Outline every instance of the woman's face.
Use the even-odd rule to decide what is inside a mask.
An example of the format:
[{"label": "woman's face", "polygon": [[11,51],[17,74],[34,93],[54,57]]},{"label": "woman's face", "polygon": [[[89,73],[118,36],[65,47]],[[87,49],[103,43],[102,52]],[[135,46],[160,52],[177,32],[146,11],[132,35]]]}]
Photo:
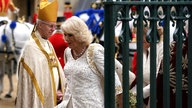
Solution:
[{"label": "woman's face", "polygon": [[148,29],[147,27],[144,27],[143,32],[144,33],[143,38],[143,47],[144,49],[148,49],[150,47],[150,43],[147,42],[146,37]]},{"label": "woman's face", "polygon": [[72,49],[74,49],[79,46],[78,42],[75,37],[74,34],[66,33],[64,33],[64,37],[68,44],[68,47]]},{"label": "woman's face", "polygon": [[148,49],[150,47],[150,43],[148,43],[145,36],[143,38],[143,47],[144,49]]},{"label": "woman's face", "polygon": [[[143,49],[148,49],[150,47],[150,43],[147,42],[146,37],[148,29],[148,27],[144,27],[143,30]],[[137,28],[133,28],[132,32],[135,34],[137,33]]]}]

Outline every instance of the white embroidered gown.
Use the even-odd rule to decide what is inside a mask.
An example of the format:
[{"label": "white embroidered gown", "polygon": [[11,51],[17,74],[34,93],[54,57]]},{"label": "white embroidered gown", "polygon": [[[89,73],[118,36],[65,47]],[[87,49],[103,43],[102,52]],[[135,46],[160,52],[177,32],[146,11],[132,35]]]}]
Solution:
[{"label": "white embroidered gown", "polygon": [[[67,79],[67,82],[68,86],[71,96],[70,101],[67,107],[66,106],[58,107],[61,108],[104,108],[104,93],[101,82],[101,78],[95,73],[92,70],[89,66],[86,56],[87,52],[87,49],[86,51],[81,57],[75,60],[72,56],[70,48],[67,48],[65,54],[66,54],[67,62],[65,65],[64,70],[65,75]],[[102,52],[98,51],[94,51],[95,55],[96,56],[94,60],[96,65],[98,69],[104,77],[104,56]],[[121,88],[121,84],[120,80],[116,79],[115,82],[115,87],[120,86]],[[119,91],[115,93],[118,94],[122,92],[123,91]],[[118,78],[117,74],[115,74],[115,78]]]}]

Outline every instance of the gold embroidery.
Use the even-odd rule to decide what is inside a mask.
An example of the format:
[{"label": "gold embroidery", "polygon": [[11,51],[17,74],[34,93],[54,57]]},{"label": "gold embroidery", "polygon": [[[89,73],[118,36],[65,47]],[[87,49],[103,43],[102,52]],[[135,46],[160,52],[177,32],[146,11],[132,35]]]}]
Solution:
[{"label": "gold embroidery", "polygon": [[25,63],[23,58],[22,57],[20,63],[22,63],[22,65],[29,75],[36,90],[38,96],[42,104],[44,104],[44,97],[41,91],[37,81],[34,74],[33,73],[29,66]]},{"label": "gold embroidery", "polygon": [[[104,89],[104,77],[98,69],[96,65],[93,56],[94,58],[94,48],[95,46],[94,45],[90,45],[88,48],[87,55],[87,61],[89,65],[93,72],[101,78],[101,82],[103,82],[101,84]],[[122,91],[122,87],[120,86],[118,86],[114,89],[117,90],[116,93],[121,93]],[[117,72],[118,68],[118,67],[116,67],[115,69]],[[121,77],[123,76],[119,76],[117,77]]]},{"label": "gold embroidery", "polygon": [[[55,82],[54,75],[53,74],[52,65],[50,61],[49,63],[50,59],[49,54],[45,51],[41,45],[39,40],[38,39],[35,35],[34,30],[32,33],[32,38],[33,38],[40,49],[46,57],[48,62],[50,72],[52,80],[52,88],[54,96],[54,105],[56,106],[57,105],[57,101],[56,90],[56,86],[54,82]],[[60,73],[59,76],[60,78]]]},{"label": "gold embroidery", "polygon": [[119,94],[123,92],[121,91],[123,91],[121,86],[119,85],[120,86],[116,86],[115,89],[115,94]]},{"label": "gold embroidery", "polygon": [[93,59],[95,59],[93,57],[95,56],[93,54],[94,46],[89,46],[87,56],[88,63],[90,64],[91,70],[92,68],[94,73],[95,72],[100,78],[104,78],[103,77],[101,73],[102,72],[98,72],[100,71],[98,70],[95,63]]},{"label": "gold embroidery", "polygon": [[55,56],[51,54],[49,56],[49,62],[50,62],[52,67],[57,67],[57,61]]}]

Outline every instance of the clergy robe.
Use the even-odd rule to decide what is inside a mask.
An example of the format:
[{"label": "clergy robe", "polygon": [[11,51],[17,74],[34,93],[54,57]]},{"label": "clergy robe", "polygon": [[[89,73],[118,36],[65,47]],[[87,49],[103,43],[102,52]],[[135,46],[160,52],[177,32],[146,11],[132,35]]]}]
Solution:
[{"label": "clergy robe", "polygon": [[16,108],[54,108],[57,104],[57,98],[56,93],[59,88],[63,93],[64,91],[65,79],[61,65],[60,65],[55,53],[53,47],[49,41],[42,38],[41,38],[40,34],[36,31],[36,32],[32,33],[32,36],[25,46],[22,53],[20,57],[18,68],[18,88],[17,93]]}]

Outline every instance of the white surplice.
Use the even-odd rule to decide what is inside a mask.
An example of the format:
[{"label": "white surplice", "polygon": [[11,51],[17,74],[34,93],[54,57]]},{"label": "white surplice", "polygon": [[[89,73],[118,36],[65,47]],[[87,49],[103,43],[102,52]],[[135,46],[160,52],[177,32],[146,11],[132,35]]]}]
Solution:
[{"label": "white surplice", "polygon": [[[32,36],[25,46],[20,57],[18,69],[18,86],[17,93],[16,108],[53,108],[57,105],[56,98],[56,92],[58,88],[62,89],[62,93],[64,90],[65,79],[63,71],[55,54],[53,47],[49,41],[42,38],[41,38],[40,34],[36,31]],[[39,44],[36,42],[39,41]]]}]

